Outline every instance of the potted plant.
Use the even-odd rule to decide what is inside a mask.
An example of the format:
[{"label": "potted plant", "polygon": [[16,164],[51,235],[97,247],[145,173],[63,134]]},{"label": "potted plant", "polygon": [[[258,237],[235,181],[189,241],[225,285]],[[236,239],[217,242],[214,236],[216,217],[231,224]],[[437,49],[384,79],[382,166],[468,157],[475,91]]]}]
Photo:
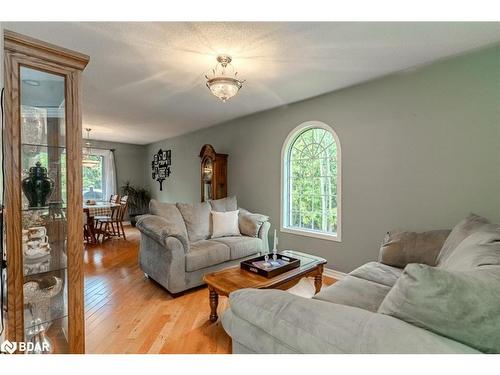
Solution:
[{"label": "potted plant", "polygon": [[120,187],[121,191],[121,195],[123,196],[127,195],[128,197],[129,216],[131,225],[135,226],[136,222],[136,217],[144,214],[148,213],[149,207],[149,202],[151,198],[150,192],[144,187],[139,187],[131,185],[129,181],[126,181],[124,185]]}]

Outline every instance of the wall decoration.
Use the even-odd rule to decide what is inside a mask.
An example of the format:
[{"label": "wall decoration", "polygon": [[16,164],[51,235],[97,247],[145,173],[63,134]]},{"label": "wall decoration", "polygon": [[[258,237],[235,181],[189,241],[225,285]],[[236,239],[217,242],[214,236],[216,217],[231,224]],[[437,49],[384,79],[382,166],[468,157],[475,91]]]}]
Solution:
[{"label": "wall decoration", "polygon": [[157,154],[154,155],[152,163],[152,178],[159,182],[160,186],[160,191],[162,191],[163,182],[166,178],[170,176],[171,170],[170,171],[171,161],[171,150],[164,150],[160,149]]}]

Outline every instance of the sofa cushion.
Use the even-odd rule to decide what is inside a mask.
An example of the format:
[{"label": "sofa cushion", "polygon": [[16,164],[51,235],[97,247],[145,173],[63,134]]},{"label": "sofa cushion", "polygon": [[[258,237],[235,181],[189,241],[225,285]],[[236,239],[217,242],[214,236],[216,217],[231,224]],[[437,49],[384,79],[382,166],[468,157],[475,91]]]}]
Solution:
[{"label": "sofa cushion", "polygon": [[209,201],[213,211],[222,212],[231,211],[235,211],[238,209],[237,204],[237,200],[235,196],[232,196],[224,198],[215,200],[211,200]]},{"label": "sofa cushion", "polygon": [[369,262],[349,273],[349,275],[357,277],[366,280],[374,282],[391,287],[395,284],[400,275],[402,274],[403,270],[399,268],[393,267],[377,262]]},{"label": "sofa cushion", "polygon": [[483,266],[500,265],[500,227],[496,230],[480,231],[472,234],[462,241],[452,253],[441,263],[440,268],[451,271],[467,271],[476,269]]},{"label": "sofa cushion", "polygon": [[160,202],[154,199],[151,199],[149,205],[150,214],[154,215],[159,216],[165,219],[168,225],[172,232],[180,235],[187,239],[188,237],[186,226],[183,218],[180,211],[175,204],[171,203]]},{"label": "sofa cushion", "polygon": [[391,288],[388,286],[348,275],[347,276],[336,282],[313,297],[315,299],[321,300],[338,304],[361,308],[369,311],[376,312],[379,306]]},{"label": "sofa cushion", "polygon": [[471,234],[482,229],[484,229],[490,226],[490,222],[486,218],[479,216],[475,214],[470,214],[455,226],[446,240],[437,258],[436,266],[440,266],[451,254],[462,241]]},{"label": "sofa cushion", "polygon": [[[500,266],[489,266],[479,267],[471,271],[450,271],[440,268],[417,264],[409,264],[398,281],[385,298],[377,312],[389,315],[465,344],[484,352],[493,353],[500,353]],[[499,252],[500,242],[496,244]]]},{"label": "sofa cushion", "polygon": [[186,271],[190,272],[225,262],[230,260],[230,250],[228,246],[220,242],[217,242],[213,240],[201,240],[196,242],[191,243],[190,250],[186,255]]},{"label": "sofa cushion", "polygon": [[265,215],[252,213],[244,209],[240,208],[239,211],[239,229],[241,233],[246,236],[254,237],[258,237],[259,232],[261,227],[264,222],[268,221],[269,217]]},{"label": "sofa cushion", "polygon": [[[230,294],[229,299],[230,309],[226,310],[222,318],[223,327],[230,335],[233,341],[244,345],[255,353],[308,353],[313,354],[352,353],[357,354],[380,353],[449,353],[479,353],[474,349],[392,317],[348,306],[300,297],[278,290],[240,289]],[[399,372],[408,372],[401,368]]]},{"label": "sofa cushion", "polygon": [[211,238],[217,238],[229,236],[240,236],[240,232],[238,224],[238,210],[234,211],[230,211],[222,212],[213,211],[211,212],[212,220],[212,234]]},{"label": "sofa cushion", "polygon": [[451,230],[434,230],[420,233],[414,232],[406,232],[388,233],[380,250],[379,257],[379,261],[390,266],[402,268],[411,263],[421,263],[433,266],[436,264],[436,260],[439,253]]},{"label": "sofa cushion", "polygon": [[243,236],[238,236],[236,237],[227,237],[219,238],[212,240],[222,243],[226,245],[230,248],[230,256],[232,260],[242,258],[250,255],[255,254],[262,250],[262,240],[258,238],[249,237]]},{"label": "sofa cushion", "polygon": [[211,226],[211,216],[210,218],[211,207],[208,202],[205,202],[196,204],[178,203],[176,205],[180,212],[185,222],[189,239],[191,243],[193,242],[210,238]]}]

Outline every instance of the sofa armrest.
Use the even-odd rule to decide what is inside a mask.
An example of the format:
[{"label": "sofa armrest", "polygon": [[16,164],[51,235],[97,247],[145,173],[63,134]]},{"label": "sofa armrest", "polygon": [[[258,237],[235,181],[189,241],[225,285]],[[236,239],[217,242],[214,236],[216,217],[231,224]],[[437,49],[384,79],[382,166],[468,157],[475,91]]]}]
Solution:
[{"label": "sofa armrest", "polygon": [[262,224],[268,221],[269,217],[266,215],[256,213],[252,213],[247,210],[242,208],[238,208],[239,212],[238,217],[238,223],[240,231],[244,235],[254,237],[258,237],[259,231]]},{"label": "sofa armrest", "polygon": [[270,222],[266,221],[260,227],[258,236],[262,241],[263,246],[262,249],[264,251],[269,251],[269,241],[268,234],[271,225]]},{"label": "sofa armrest", "polygon": [[142,215],[138,217],[136,225],[140,232],[166,247],[167,247],[167,240],[169,237],[173,237],[180,241],[183,246],[185,252],[189,252],[189,242],[182,232],[177,230],[177,228],[164,218],[160,216],[147,214],[149,215]]},{"label": "sofa armrest", "polygon": [[268,251],[269,249],[268,233],[270,228],[269,217],[266,215],[256,213],[252,213],[242,208],[239,208],[238,222],[240,231],[242,235],[253,237],[257,237],[261,239],[263,244],[262,251]]},{"label": "sofa armrest", "polygon": [[420,233],[412,232],[402,232],[392,233],[388,232],[379,252],[379,261],[384,264],[396,267],[403,268],[408,264],[413,263],[419,263],[431,266],[435,266],[438,255],[451,230],[434,230]]},{"label": "sofa armrest", "polygon": [[230,294],[229,300],[230,308],[224,315],[222,319],[223,326],[233,340],[256,353],[272,353],[276,351],[294,353],[456,353],[477,352],[471,348],[412,325],[393,317],[353,307],[296,296],[284,291],[244,289]]}]

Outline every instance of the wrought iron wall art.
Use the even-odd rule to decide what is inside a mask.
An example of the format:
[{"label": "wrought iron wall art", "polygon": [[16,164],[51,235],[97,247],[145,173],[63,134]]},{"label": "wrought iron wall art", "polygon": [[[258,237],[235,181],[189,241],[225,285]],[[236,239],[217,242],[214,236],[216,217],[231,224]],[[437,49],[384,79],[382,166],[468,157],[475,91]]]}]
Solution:
[{"label": "wrought iron wall art", "polygon": [[152,163],[152,178],[159,182],[160,186],[160,191],[162,191],[163,182],[166,178],[170,176],[171,170],[170,171],[171,161],[171,150],[164,150],[160,149],[157,154],[154,155]]}]

